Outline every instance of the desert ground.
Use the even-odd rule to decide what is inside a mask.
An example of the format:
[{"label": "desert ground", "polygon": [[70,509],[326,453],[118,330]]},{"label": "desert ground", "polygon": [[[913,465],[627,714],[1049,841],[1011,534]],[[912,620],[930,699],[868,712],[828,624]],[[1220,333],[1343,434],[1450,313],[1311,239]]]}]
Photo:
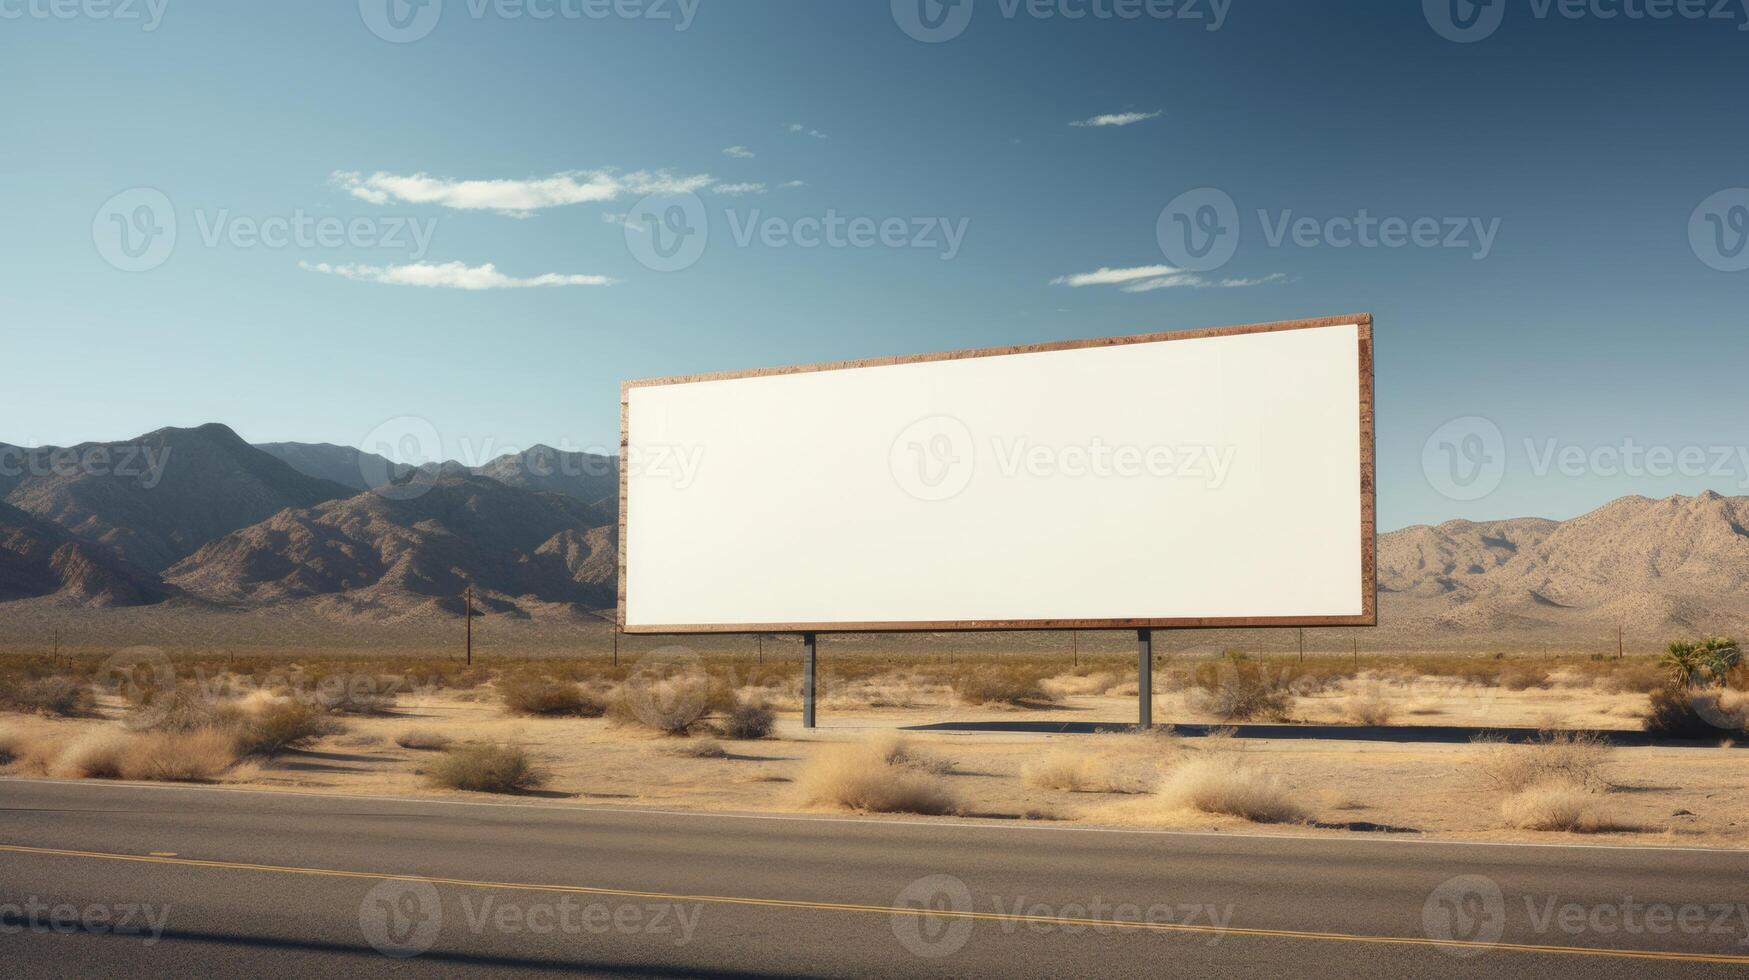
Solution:
[{"label": "desert ground", "polygon": [[[800,726],[799,667],[786,650],[767,660],[658,653],[619,667],[600,660],[489,661],[469,667],[454,660],[164,657],[130,665],[136,680],[168,665],[175,679],[144,691],[114,681],[115,657],[4,658],[14,690],[62,675],[88,686],[84,702],[63,714],[13,701],[0,718],[0,776],[175,779],[302,793],[508,799],[534,804],[722,811],[847,812],[944,820],[997,819],[1295,834],[1386,834],[1474,840],[1563,840],[1610,844],[1749,847],[1749,754],[1729,738],[1645,741],[1641,723],[1663,671],[1653,659],[1482,655],[1374,658],[1252,659],[1241,653],[1163,658],[1155,671],[1155,730],[1136,731],[1135,665],[1122,655],[1078,655],[1074,664],[990,657],[822,657],[818,729]],[[191,732],[266,717],[290,703],[314,706],[320,723],[270,750],[223,749],[206,761],[151,760],[144,770],[89,760],[156,738],[154,753],[211,752],[175,741]],[[489,792],[465,791],[444,766],[473,747],[510,752],[518,775]],[[157,717],[173,691],[194,695],[193,719]],[[751,704],[770,708],[769,725],[737,723]],[[1497,730],[1528,744],[1503,744],[1484,735]]]}]

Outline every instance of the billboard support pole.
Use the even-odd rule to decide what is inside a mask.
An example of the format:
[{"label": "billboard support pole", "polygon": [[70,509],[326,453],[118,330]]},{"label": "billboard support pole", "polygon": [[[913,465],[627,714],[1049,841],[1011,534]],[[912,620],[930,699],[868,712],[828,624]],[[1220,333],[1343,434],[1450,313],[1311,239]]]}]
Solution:
[{"label": "billboard support pole", "polygon": [[1151,728],[1153,724],[1152,697],[1152,628],[1143,628],[1137,630],[1138,653],[1139,726],[1144,729]]},{"label": "billboard support pole", "polygon": [[803,729],[814,729],[816,725],[815,683],[816,675],[817,645],[816,633],[803,633],[804,656],[803,671]]}]

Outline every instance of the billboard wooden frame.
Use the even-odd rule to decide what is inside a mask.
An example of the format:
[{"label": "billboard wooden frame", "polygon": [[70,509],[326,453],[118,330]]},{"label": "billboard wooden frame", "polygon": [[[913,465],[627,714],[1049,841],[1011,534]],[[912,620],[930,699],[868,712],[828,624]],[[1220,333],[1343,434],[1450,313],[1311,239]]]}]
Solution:
[{"label": "billboard wooden frame", "polygon": [[629,451],[629,394],[634,388],[975,358],[1221,337],[1351,325],[1357,326],[1359,375],[1360,527],[1362,613],[1351,616],[1183,617],[1103,619],[975,620],[954,621],[703,624],[667,624],[626,627],[628,474],[625,465],[620,465],[616,628],[623,633],[639,635],[1003,631],[1095,629],[1185,629],[1315,627],[1369,627],[1377,625],[1377,594],[1374,370],[1371,313],[1349,315],[910,355],[623,381],[621,388],[621,461]]}]

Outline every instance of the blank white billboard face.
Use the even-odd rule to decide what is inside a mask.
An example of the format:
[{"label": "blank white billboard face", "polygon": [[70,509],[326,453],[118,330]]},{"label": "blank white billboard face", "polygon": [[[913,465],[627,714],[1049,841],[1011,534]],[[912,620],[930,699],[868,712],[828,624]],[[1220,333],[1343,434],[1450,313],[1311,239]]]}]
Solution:
[{"label": "blank white billboard face", "polygon": [[1134,338],[632,384],[625,386],[621,578],[622,623],[629,632],[1245,625],[1362,625],[1374,622],[1370,318],[1363,317]]}]

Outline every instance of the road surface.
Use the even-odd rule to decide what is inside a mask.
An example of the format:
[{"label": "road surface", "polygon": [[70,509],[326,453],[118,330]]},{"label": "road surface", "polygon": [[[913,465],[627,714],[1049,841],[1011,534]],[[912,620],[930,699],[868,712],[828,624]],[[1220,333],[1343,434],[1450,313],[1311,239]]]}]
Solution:
[{"label": "road surface", "polygon": [[1325,838],[1077,829],[1046,824],[692,814],[523,802],[399,800],[113,783],[0,780],[0,949],[13,976],[439,976],[558,972],[629,976],[1160,976],[1399,978],[1407,976],[1610,977],[1741,976],[1749,967],[1749,852],[1438,843],[1400,838]]}]

